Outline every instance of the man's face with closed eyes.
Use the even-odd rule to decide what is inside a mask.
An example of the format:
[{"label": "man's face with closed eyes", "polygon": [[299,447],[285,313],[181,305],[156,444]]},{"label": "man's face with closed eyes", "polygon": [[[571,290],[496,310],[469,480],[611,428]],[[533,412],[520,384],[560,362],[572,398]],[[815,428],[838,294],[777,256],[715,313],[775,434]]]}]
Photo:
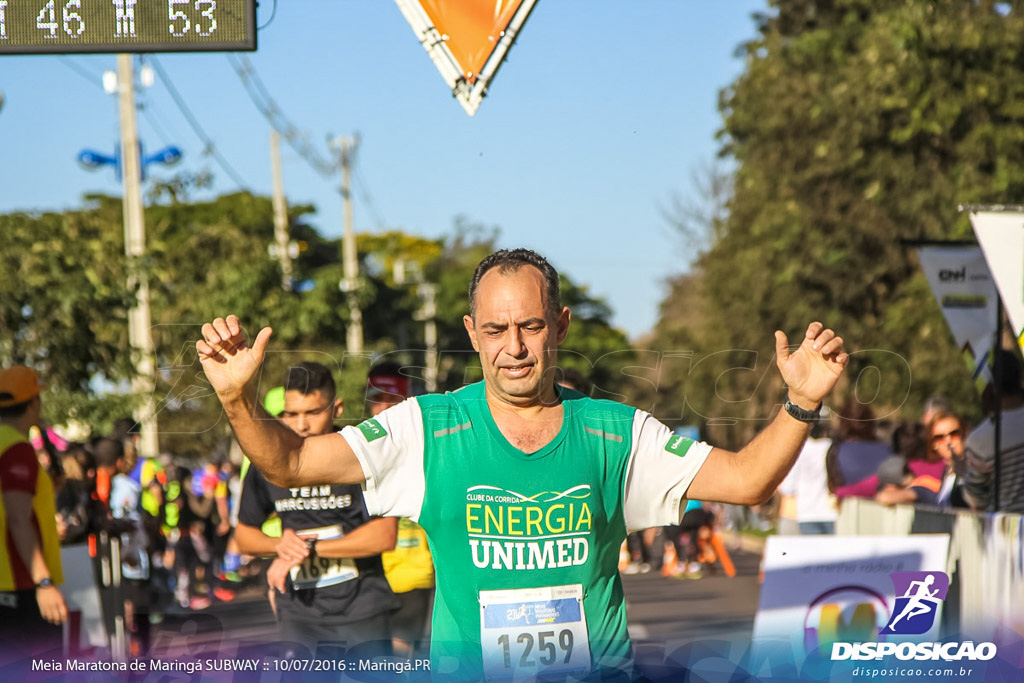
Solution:
[{"label": "man's face with closed eyes", "polygon": [[556,315],[548,306],[546,281],[540,271],[532,266],[524,265],[513,272],[503,273],[497,268],[488,271],[480,280],[476,293],[474,316],[464,316],[464,323],[474,347],[479,354],[488,394],[492,398],[514,406],[526,406],[544,403],[549,405],[555,401],[554,378],[558,346],[564,339],[568,330],[570,315],[568,308],[563,307]]}]

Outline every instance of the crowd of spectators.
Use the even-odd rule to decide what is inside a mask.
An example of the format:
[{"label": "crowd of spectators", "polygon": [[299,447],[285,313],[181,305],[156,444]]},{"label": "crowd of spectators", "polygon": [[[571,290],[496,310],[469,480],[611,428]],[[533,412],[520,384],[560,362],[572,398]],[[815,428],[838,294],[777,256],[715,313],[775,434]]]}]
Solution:
[{"label": "crowd of spectators", "polygon": [[[233,550],[232,531],[239,490],[239,467],[222,457],[208,462],[177,462],[167,453],[157,458],[139,458],[131,419],[118,420],[110,434],[93,437],[83,442],[67,442],[51,429],[36,430],[31,439],[42,467],[54,482],[57,530],[62,545],[97,544],[97,538],[116,539],[121,563],[121,593],[125,603],[113,608],[123,614],[130,651],[137,654],[148,649],[151,624],[159,623],[168,611],[201,610],[218,601],[231,601],[244,583],[257,581],[263,563],[245,561]],[[106,546],[99,544],[101,554]]]},{"label": "crowd of spectators", "polygon": [[[982,399],[986,415],[974,428],[951,408],[950,402],[939,394],[928,399],[920,419],[892,420],[890,415],[878,416],[871,405],[851,398],[835,411],[825,409],[772,503],[757,507],[702,505],[681,526],[631,533],[622,549],[620,567],[627,575],[655,571],[674,577],[697,578],[714,567],[715,554],[701,554],[701,541],[722,530],[739,533],[832,534],[844,499],[865,498],[884,505],[915,505],[941,509],[1024,513],[1024,395],[1020,354],[1000,350],[994,381]],[[998,487],[995,462],[997,421],[999,425],[999,460]],[[994,386],[999,401],[991,394]]]},{"label": "crowd of spectators", "polygon": [[[821,534],[833,534],[838,511],[846,498],[869,498],[885,505],[908,504],[954,509],[1024,512],[1024,397],[1019,356],[1008,352],[1001,355],[998,404],[1000,447],[999,487],[995,483],[995,416],[989,415],[974,429],[939,396],[930,399],[921,418],[894,422],[879,419],[870,405],[851,400],[832,412],[825,411],[779,490],[774,508],[756,510],[691,501],[680,525],[630,534],[622,549],[620,568],[626,575],[652,571],[679,578],[697,578],[729,559],[718,535],[721,530]],[[182,462],[166,454],[156,458],[138,458],[132,419],[118,420],[111,433],[81,442],[67,442],[51,429],[36,430],[31,439],[41,466],[54,482],[57,533],[62,544],[82,544],[101,533],[119,540],[125,623],[132,652],[144,652],[148,646],[150,627],[171,610],[203,610],[215,602],[232,600],[241,586],[263,580],[264,562],[240,555],[233,539],[239,501],[240,467],[223,457],[204,462]],[[583,378],[568,374],[559,381],[584,385]]]}]

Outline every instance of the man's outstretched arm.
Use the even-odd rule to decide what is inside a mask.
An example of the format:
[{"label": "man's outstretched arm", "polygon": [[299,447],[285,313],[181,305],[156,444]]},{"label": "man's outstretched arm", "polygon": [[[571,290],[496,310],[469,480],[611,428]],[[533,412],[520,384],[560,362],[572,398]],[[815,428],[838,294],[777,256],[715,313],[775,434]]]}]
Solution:
[{"label": "man's outstretched arm", "polygon": [[[714,448],[686,491],[687,499],[742,504],[759,504],[771,496],[794,463],[810,430],[811,424],[799,420],[781,410],[774,420],[744,448],[737,452]],[[790,401],[804,410],[816,411],[837,382],[849,361],[849,355],[844,352],[842,339],[816,321],[809,326],[799,347],[791,354],[786,334],[776,331],[776,361],[788,389]]]},{"label": "man's outstretched arm", "polygon": [[237,316],[231,315],[202,325],[202,339],[197,341],[197,348],[204,371],[222,404],[242,449],[270,482],[285,488],[307,485],[334,483],[341,484],[364,484],[363,472],[354,454],[343,437],[333,434],[303,438],[267,413],[256,399],[252,381],[262,363],[272,331],[269,327],[261,330],[250,347]]}]

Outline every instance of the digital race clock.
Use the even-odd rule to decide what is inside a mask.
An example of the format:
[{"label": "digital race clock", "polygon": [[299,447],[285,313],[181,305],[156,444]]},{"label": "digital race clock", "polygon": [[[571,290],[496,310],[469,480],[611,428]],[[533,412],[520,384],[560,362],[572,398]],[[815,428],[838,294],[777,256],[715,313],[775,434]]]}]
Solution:
[{"label": "digital race clock", "polygon": [[0,54],[132,53],[137,52],[239,51],[256,50],[255,0],[0,0]]}]

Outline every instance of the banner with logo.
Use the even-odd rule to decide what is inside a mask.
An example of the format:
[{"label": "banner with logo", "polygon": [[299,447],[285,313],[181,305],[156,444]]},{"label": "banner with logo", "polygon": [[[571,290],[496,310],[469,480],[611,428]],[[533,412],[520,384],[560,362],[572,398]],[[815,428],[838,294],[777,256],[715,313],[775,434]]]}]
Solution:
[{"label": "banner with logo", "polygon": [[917,248],[919,260],[927,280],[966,364],[975,381],[982,385],[989,380],[989,358],[997,326],[997,292],[982,249],[974,246],[954,245],[930,245]]},{"label": "banner with logo", "polygon": [[468,0],[461,2],[446,0],[396,0],[397,4],[455,96],[469,115],[474,115],[498,69],[533,8],[536,0]]},{"label": "banner with logo", "polygon": [[876,664],[890,656],[894,663],[907,654],[917,657],[919,644],[936,642],[939,636],[943,602],[949,589],[949,577],[945,572],[949,547],[949,534],[923,534],[907,536],[774,536],[767,539],[763,562],[764,578],[759,606],[754,625],[755,659],[770,663],[776,672],[783,662],[790,662],[796,671],[816,681],[820,674],[850,670],[866,660]]},{"label": "banner with logo", "polygon": [[1024,349],[1024,213],[1016,212],[977,212],[970,216],[975,233],[996,284],[1019,345]]}]

